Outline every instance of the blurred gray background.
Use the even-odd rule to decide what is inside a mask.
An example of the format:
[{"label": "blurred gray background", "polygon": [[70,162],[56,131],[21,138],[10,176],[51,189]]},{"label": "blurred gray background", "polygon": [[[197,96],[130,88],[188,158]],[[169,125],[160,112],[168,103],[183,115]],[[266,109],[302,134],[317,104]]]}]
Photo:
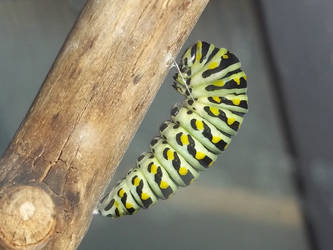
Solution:
[{"label": "blurred gray background", "polygon": [[[332,20],[328,6],[332,10],[333,5],[329,0],[313,1],[288,1],[212,0],[207,7],[184,46],[182,51],[197,40],[204,40],[229,49],[239,57],[248,76],[250,110],[239,133],[234,139],[226,153],[220,156],[213,169],[203,173],[193,185],[180,191],[168,201],[163,201],[151,209],[116,220],[95,216],[89,231],[80,246],[79,250],[96,249],[205,249],[290,250],[331,249],[333,199],[331,179],[333,175],[331,168],[332,158],[331,133],[332,109],[330,101],[332,95],[331,76],[333,60],[332,44],[333,38]],[[0,154],[4,151],[25,115],[85,1],[81,0],[0,0]],[[171,105],[183,100],[171,87],[174,70],[172,68],[120,165],[111,185],[135,165],[136,158],[148,145],[153,136],[157,135],[160,123],[168,118]]]}]

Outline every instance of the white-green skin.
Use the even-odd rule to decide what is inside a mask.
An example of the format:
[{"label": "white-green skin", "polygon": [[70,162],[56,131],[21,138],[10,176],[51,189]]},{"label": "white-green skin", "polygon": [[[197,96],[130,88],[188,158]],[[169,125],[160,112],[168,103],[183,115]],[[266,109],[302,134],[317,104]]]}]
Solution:
[{"label": "white-green skin", "polygon": [[184,53],[180,67],[180,73],[176,73],[174,86],[176,90],[186,97],[183,104],[175,106],[171,112],[171,120],[163,123],[160,128],[160,136],[154,138],[151,143],[150,152],[143,153],[137,160],[137,167],[133,168],[102,200],[98,206],[99,213],[104,216],[115,217],[135,213],[141,208],[148,208],[155,204],[158,199],[167,199],[177,190],[178,186],[186,186],[193,182],[199,175],[199,171],[209,168],[216,159],[217,155],[226,149],[230,142],[232,137],[239,129],[248,106],[246,74],[240,69],[241,65],[235,56],[224,48],[220,49],[206,42],[198,41]]}]

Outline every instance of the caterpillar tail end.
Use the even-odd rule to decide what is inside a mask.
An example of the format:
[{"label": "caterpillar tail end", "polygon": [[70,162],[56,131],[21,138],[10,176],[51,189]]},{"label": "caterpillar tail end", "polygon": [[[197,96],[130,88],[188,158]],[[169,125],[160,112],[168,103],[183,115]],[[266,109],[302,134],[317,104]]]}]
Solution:
[{"label": "caterpillar tail end", "polygon": [[93,214],[96,215],[98,214],[106,217],[117,218],[115,217],[120,217],[120,215],[117,203],[110,195],[106,195],[99,203],[97,207],[93,210]]}]

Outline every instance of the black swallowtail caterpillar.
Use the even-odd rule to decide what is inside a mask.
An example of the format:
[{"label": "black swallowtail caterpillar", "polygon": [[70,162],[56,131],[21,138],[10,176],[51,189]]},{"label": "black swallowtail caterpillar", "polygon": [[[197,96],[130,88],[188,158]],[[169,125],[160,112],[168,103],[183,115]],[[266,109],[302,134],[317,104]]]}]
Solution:
[{"label": "black swallowtail caterpillar", "polygon": [[105,216],[114,217],[135,213],[141,208],[148,208],[155,204],[158,199],[167,199],[177,190],[178,186],[186,186],[190,184],[199,176],[199,172],[210,167],[216,159],[218,154],[225,150],[231,141],[231,137],[238,131],[248,107],[247,86],[246,75],[241,69],[241,65],[237,57],[226,49],[220,49],[206,42],[198,41],[183,54],[180,66],[180,72],[175,75],[173,87],[186,98],[183,103],[174,107],[171,112],[171,120],[165,121],[160,128],[160,135],[152,140],[150,146],[150,152],[143,153],[137,160],[137,167],[133,168],[112,190],[109,194],[104,197],[98,206],[99,213]]}]

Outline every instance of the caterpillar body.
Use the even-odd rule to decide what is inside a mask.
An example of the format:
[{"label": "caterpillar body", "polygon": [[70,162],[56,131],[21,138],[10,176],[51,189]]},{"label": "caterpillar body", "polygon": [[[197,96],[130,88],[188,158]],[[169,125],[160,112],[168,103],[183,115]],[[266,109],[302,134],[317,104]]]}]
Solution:
[{"label": "caterpillar body", "polygon": [[175,106],[171,112],[171,119],[163,123],[160,127],[160,135],[152,140],[150,144],[150,151],[142,154],[137,160],[137,166],[130,171],[101,201],[98,206],[99,213],[104,216],[115,217],[136,213],[140,208],[148,208],[155,204],[158,199],[167,199],[181,186],[187,186],[199,177],[199,172],[210,167],[216,159],[218,154],[222,152],[228,147],[232,136],[236,134],[248,109],[247,86],[246,76],[237,57],[224,48],[220,49],[206,42],[199,41],[184,52],[181,60],[180,72],[175,74],[173,87],[186,98],[184,102]]}]

